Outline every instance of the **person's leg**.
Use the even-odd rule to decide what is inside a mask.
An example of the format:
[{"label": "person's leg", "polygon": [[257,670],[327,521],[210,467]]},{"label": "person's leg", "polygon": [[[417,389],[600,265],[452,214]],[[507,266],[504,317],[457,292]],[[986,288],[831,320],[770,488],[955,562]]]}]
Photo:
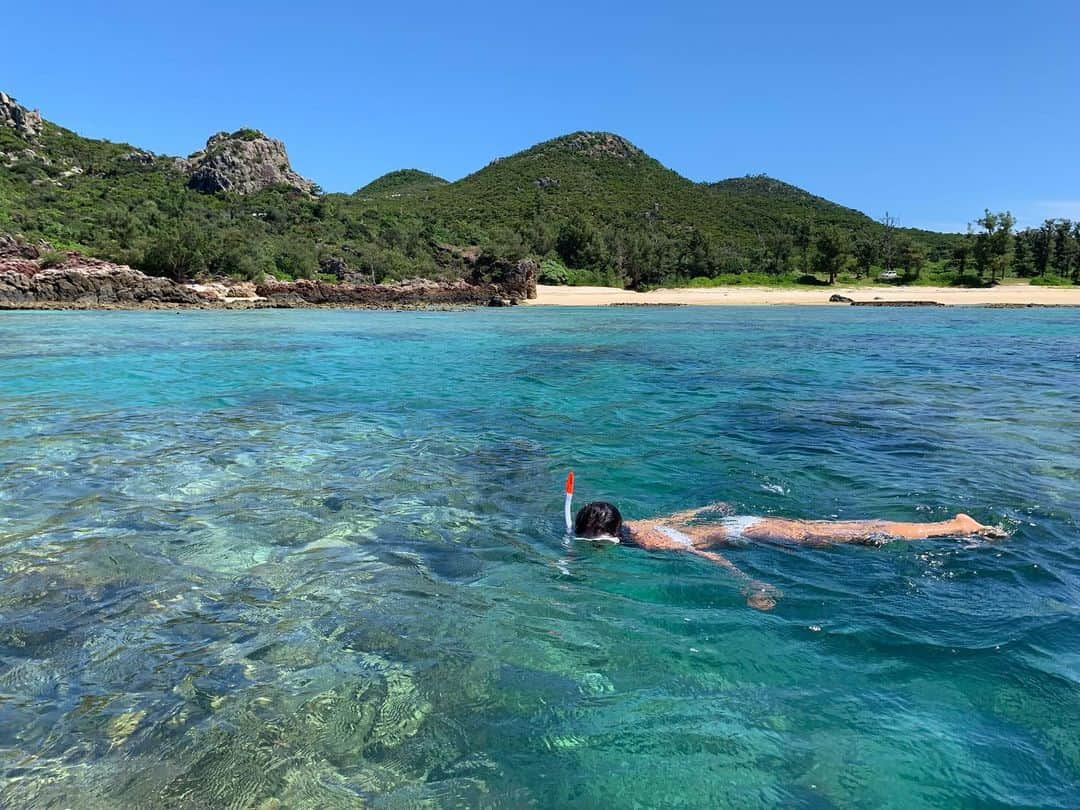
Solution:
[{"label": "person's leg", "polygon": [[876,538],[914,540],[943,536],[994,532],[992,527],[983,526],[966,514],[959,514],[950,520],[927,523],[917,523],[875,520],[853,521],[803,521],[774,518],[764,518],[746,529],[744,534],[751,539],[774,539],[805,543],[856,543],[872,541]]}]

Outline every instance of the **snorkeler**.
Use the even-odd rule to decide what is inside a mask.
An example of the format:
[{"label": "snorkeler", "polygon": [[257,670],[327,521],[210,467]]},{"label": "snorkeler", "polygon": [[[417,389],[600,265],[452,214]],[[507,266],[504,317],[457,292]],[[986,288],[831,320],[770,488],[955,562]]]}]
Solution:
[{"label": "snorkeler", "polygon": [[618,509],[608,502],[591,502],[577,512],[573,526],[574,534],[582,538],[605,539],[655,551],[683,551],[699,556],[724,567],[743,583],[747,604],[760,610],[772,610],[780,593],[772,586],[753,579],[725,557],[711,550],[719,546],[743,542],[776,541],[808,545],[849,544],[877,544],[891,539],[911,540],[960,535],[1006,536],[1002,530],[981,524],[962,512],[950,520],[928,523],[914,523],[877,520],[851,521],[808,521],[766,517],[724,516],[712,523],[691,523],[709,512],[722,513],[727,508],[721,503],[647,520],[624,522]]}]

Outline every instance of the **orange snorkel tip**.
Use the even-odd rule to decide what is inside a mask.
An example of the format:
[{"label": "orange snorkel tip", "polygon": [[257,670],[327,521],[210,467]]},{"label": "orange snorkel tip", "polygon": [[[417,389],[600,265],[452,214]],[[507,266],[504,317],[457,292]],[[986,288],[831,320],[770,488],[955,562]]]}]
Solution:
[{"label": "orange snorkel tip", "polygon": [[564,514],[564,518],[567,534],[573,534],[572,505],[574,482],[574,474],[572,470],[568,474],[565,487]]}]

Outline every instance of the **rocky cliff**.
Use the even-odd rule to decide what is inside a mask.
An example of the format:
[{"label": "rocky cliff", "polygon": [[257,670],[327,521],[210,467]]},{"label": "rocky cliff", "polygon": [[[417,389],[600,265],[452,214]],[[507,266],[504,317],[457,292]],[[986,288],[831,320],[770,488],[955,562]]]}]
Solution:
[{"label": "rocky cliff", "polygon": [[384,307],[449,304],[503,306],[515,304],[536,297],[536,264],[529,259],[515,264],[506,262],[490,269],[484,277],[476,276],[470,281],[440,282],[417,279],[390,284],[341,283],[307,280],[288,282],[268,280],[257,286],[256,291],[259,297],[280,305],[303,305]]},{"label": "rocky cliff", "polygon": [[180,284],[164,278],[148,276],[130,267],[88,257],[74,251],[60,252],[45,244],[28,244],[0,234],[0,309],[127,308],[185,307],[249,307],[342,306],[386,308],[438,305],[511,305],[536,296],[536,264],[527,260],[516,264],[504,263],[490,267],[484,277],[450,282],[412,280],[391,284],[335,283],[307,280],[288,282],[268,280],[259,285],[225,280],[204,284]]},{"label": "rocky cliff", "polygon": [[87,257],[73,251],[59,252],[46,245],[28,245],[0,235],[0,309],[79,307],[85,308],[151,306],[157,305],[188,306],[199,305],[203,299],[192,289],[163,278],[150,277],[129,267]]},{"label": "rocky cliff", "polygon": [[42,126],[42,118],[39,112],[25,108],[5,93],[0,90],[0,126],[6,126],[12,128],[22,137],[27,140],[32,140],[41,134]]},{"label": "rocky cliff", "polygon": [[288,186],[307,194],[315,193],[315,184],[296,173],[291,167],[283,142],[269,137],[256,130],[243,129],[230,134],[223,132],[213,135],[208,141],[205,149],[180,162],[181,166],[188,174],[188,186],[201,192],[212,193],[227,191],[243,194],[253,193],[274,185]]}]

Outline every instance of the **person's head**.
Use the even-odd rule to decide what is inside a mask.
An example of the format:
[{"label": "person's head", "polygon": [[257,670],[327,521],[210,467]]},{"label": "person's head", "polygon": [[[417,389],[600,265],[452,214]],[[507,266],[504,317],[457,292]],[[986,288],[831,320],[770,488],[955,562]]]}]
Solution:
[{"label": "person's head", "polygon": [[574,531],[577,536],[585,538],[596,538],[601,537],[620,538],[622,525],[622,517],[619,511],[613,504],[606,502],[592,502],[585,505],[577,512],[574,524]]}]

